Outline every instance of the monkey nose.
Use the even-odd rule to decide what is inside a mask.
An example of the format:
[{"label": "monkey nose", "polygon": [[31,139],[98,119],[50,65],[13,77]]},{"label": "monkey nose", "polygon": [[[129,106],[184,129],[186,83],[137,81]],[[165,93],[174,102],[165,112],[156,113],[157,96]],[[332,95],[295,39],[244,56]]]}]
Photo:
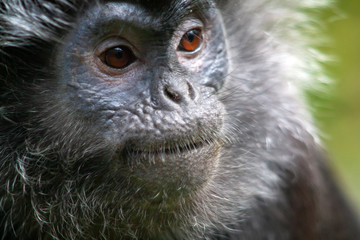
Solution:
[{"label": "monkey nose", "polygon": [[174,90],[168,86],[165,86],[164,89],[164,96],[165,96],[169,99],[176,103],[179,103],[180,102],[182,98],[179,92],[178,92]]},{"label": "monkey nose", "polygon": [[189,82],[185,81],[182,83],[180,83],[168,85],[164,85],[163,90],[163,96],[169,100],[170,100],[175,103],[180,104],[180,103],[185,101],[185,102],[189,101],[194,100],[195,96],[195,92],[192,85]]}]

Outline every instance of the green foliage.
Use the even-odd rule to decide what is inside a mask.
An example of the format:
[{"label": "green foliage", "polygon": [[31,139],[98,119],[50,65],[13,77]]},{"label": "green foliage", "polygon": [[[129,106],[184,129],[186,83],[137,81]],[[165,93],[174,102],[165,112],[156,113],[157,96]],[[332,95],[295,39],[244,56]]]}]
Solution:
[{"label": "green foliage", "polygon": [[333,86],[330,86],[330,91],[323,95],[310,94],[310,102],[315,111],[315,116],[319,127],[324,134],[323,140],[331,158],[333,167],[338,175],[339,180],[343,184],[355,203],[360,207],[360,1],[348,0],[340,0],[334,4],[334,7],[323,12],[322,20],[327,23],[324,27],[324,31],[329,37],[331,42],[327,45],[320,48],[321,51],[332,56],[335,60],[330,63],[325,64],[325,69],[334,82]]}]

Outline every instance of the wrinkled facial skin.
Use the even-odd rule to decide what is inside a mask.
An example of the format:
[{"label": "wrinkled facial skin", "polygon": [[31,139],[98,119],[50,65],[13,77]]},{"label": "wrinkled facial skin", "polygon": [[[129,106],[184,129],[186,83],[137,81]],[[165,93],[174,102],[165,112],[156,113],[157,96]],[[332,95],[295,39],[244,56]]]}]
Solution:
[{"label": "wrinkled facial skin", "polygon": [[[220,146],[220,134],[223,122],[223,107],[216,94],[223,84],[228,69],[224,34],[222,30],[220,15],[214,7],[208,4],[199,6],[193,5],[170,14],[183,16],[181,18],[167,15],[169,11],[156,9],[151,10],[129,2],[112,2],[93,6],[78,21],[78,26],[66,37],[64,45],[59,50],[57,64],[60,68],[58,84],[54,95],[63,102],[79,121],[88,121],[89,130],[115,151],[110,161],[104,164],[112,164],[112,173],[122,171],[140,185],[145,185],[157,189],[155,193],[166,186],[171,186],[168,190],[181,188],[190,189],[200,187],[208,181],[216,167]],[[128,50],[133,56],[130,64],[122,68],[113,68],[101,60],[101,55],[106,55],[108,50],[119,46]],[[193,29],[200,29],[201,43],[195,51],[185,51],[179,48],[184,35]],[[166,21],[170,17],[178,21]]]}]

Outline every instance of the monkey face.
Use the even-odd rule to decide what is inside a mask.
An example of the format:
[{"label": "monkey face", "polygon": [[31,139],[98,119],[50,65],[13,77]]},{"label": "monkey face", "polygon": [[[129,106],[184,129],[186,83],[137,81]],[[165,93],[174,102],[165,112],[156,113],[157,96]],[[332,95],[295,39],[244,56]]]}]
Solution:
[{"label": "monkey face", "polygon": [[[191,192],[206,185],[215,171],[222,144],[223,134],[224,106],[218,98],[218,92],[223,86],[228,70],[228,63],[225,38],[219,13],[212,4],[188,3],[178,9],[169,10],[172,4],[150,8],[127,2],[97,4],[86,10],[85,14],[78,19],[78,24],[65,37],[62,44],[56,51],[57,57],[54,64],[58,69],[58,79],[56,85],[49,98],[55,98],[54,102],[60,102],[67,110],[68,114],[51,126],[47,121],[44,125],[52,136],[61,136],[61,131],[67,131],[76,136],[78,127],[82,135],[95,140],[92,144],[85,143],[88,158],[107,166],[108,174],[111,178],[127,179],[136,186],[147,186],[153,195],[161,190],[182,191]],[[81,169],[86,173],[89,166],[92,170],[94,165],[82,163]],[[77,148],[76,153],[67,152],[67,155],[80,154]],[[54,142],[64,141],[55,137]],[[79,136],[78,142],[86,141]],[[99,155],[99,151],[108,153]]]}]

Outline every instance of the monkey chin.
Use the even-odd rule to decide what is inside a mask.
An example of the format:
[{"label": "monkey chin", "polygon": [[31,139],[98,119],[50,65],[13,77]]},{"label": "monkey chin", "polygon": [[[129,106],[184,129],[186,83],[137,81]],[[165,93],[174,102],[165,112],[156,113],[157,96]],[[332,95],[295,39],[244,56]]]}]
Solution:
[{"label": "monkey chin", "polygon": [[175,143],[173,144],[169,143],[160,145],[162,147],[149,146],[145,147],[127,148],[124,150],[121,158],[127,162],[127,168],[123,169],[130,180],[142,193],[142,197],[154,199],[159,198],[173,199],[190,194],[191,195],[204,188],[208,182],[212,179],[216,171],[221,148],[221,144],[216,141],[200,141],[198,142],[191,142],[181,146]]}]

